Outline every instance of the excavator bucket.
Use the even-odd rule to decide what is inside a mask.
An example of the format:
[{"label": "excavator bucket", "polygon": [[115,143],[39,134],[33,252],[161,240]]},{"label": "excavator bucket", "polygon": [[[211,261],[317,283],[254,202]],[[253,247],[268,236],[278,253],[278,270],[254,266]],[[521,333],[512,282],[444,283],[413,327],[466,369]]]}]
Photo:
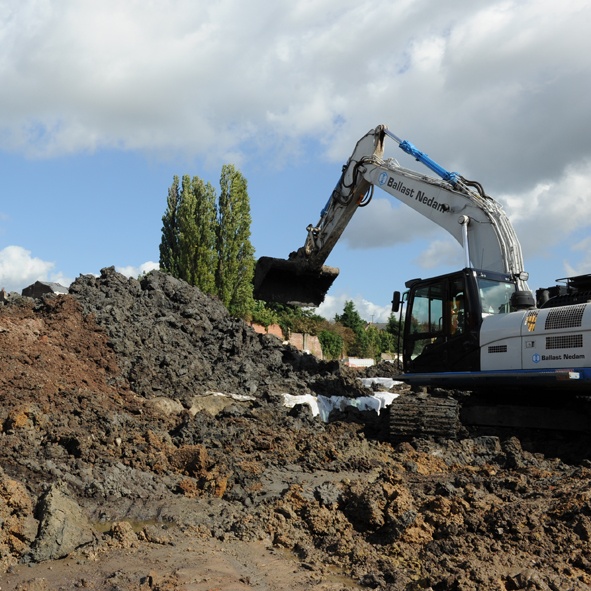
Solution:
[{"label": "excavator bucket", "polygon": [[286,304],[316,307],[322,303],[326,294],[339,272],[337,268],[323,266],[319,269],[312,268],[300,260],[290,260],[268,257],[260,257],[256,264],[254,280],[254,297],[263,301]]}]

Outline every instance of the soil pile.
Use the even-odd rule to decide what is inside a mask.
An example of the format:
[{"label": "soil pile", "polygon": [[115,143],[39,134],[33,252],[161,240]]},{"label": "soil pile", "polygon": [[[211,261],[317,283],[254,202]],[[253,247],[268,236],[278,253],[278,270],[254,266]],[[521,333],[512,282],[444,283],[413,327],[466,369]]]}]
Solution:
[{"label": "soil pile", "polygon": [[230,317],[221,304],[188,285],[156,271],[138,281],[104,268],[100,277],[82,276],[71,286],[71,295],[35,301],[13,295],[0,310],[0,373],[2,402],[0,420],[0,588],[28,590],[85,588],[114,590],[235,589],[531,590],[591,589],[591,561],[588,550],[591,539],[591,464],[581,452],[575,460],[545,454],[514,436],[475,436],[456,441],[418,439],[393,445],[384,438],[384,415],[365,415],[351,407],[324,424],[304,406],[285,408],[282,393],[357,397],[368,393],[354,373],[298,352]]}]

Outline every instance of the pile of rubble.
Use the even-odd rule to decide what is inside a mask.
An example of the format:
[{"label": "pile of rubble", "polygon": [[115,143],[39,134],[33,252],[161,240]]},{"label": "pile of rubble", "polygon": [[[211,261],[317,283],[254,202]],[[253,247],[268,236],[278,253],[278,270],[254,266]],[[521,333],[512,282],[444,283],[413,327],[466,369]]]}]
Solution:
[{"label": "pile of rubble", "polygon": [[[575,460],[545,454],[512,436],[483,436],[454,441],[414,440],[393,445],[386,440],[383,414],[362,413],[353,406],[333,415],[328,423],[312,416],[307,406],[285,407],[283,394],[357,397],[369,393],[355,371],[305,355],[229,316],[223,306],[197,289],[156,271],[136,281],[105,268],[99,277],[81,275],[67,294],[38,300],[10,295],[0,309],[0,392],[0,577],[2,589],[69,589],[269,589],[498,590],[591,589],[591,562],[587,550],[591,535],[591,464],[581,452]],[[187,570],[212,543],[232,550],[238,579],[227,582]],[[274,555],[272,568],[254,563],[252,549],[262,547]],[[154,559],[160,548],[166,548],[166,563]],[[283,585],[270,582],[283,571]]]}]

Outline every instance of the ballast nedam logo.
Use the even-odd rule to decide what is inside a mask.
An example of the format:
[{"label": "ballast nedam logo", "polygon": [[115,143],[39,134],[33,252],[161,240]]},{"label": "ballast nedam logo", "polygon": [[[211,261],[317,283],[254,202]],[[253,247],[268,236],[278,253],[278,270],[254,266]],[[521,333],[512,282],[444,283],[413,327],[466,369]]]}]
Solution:
[{"label": "ballast nedam logo", "polygon": [[417,191],[413,188],[407,186],[401,181],[396,181],[385,172],[382,172],[378,178],[379,185],[381,186],[385,185],[390,188],[402,194],[412,198],[440,212],[446,212],[450,209],[449,205],[443,203],[439,203],[434,197],[430,197],[420,190]]},{"label": "ballast nedam logo", "polygon": [[534,363],[538,363],[541,361],[549,361],[572,360],[578,360],[585,359],[585,354],[569,354],[567,353],[555,355],[551,354],[545,355],[541,355],[536,353],[532,356],[532,360]]}]

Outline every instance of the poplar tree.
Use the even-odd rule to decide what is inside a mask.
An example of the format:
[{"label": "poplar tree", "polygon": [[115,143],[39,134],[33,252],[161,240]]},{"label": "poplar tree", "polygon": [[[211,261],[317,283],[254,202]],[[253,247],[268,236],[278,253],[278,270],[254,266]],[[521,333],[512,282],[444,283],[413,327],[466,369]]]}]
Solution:
[{"label": "poplar tree", "polygon": [[217,294],[231,313],[241,317],[246,317],[253,306],[252,283],[254,272],[254,249],[250,241],[250,227],[251,223],[250,206],[246,178],[232,165],[223,165],[219,184],[221,191],[218,203],[217,247],[218,261],[216,280]]},{"label": "poplar tree", "polygon": [[193,192],[191,178],[187,175],[183,175],[182,180],[177,217],[178,247],[178,270],[175,276],[193,285],[196,285],[195,281],[196,277],[194,266],[195,266],[195,255],[197,247],[197,221],[195,216],[196,204],[196,198]]},{"label": "poplar tree", "polygon": [[162,238],[160,246],[160,266],[162,270],[199,288],[205,293],[218,296],[231,313],[247,319],[253,309],[252,280],[254,273],[254,249],[250,241],[250,205],[247,189],[247,183],[242,174],[231,165],[223,165],[220,179],[221,191],[218,201],[214,187],[197,177],[182,176],[182,185],[176,175],[168,192],[167,208],[163,217]]},{"label": "poplar tree", "polygon": [[216,250],[216,217],[215,190],[210,184],[206,184],[198,177],[191,178],[186,174],[183,178],[177,215],[178,237],[178,271],[175,276],[188,282],[200,288],[203,292],[211,295],[215,294],[215,273],[217,257]]},{"label": "poplar tree", "polygon": [[196,243],[193,266],[194,270],[194,279],[191,283],[198,286],[203,292],[212,295],[216,294],[216,286],[215,281],[218,256],[216,247],[217,233],[217,218],[216,191],[210,183],[204,183],[199,177],[194,177],[192,187],[196,200],[195,207],[196,233],[195,237]]},{"label": "poplar tree", "polygon": [[162,218],[163,225],[161,242],[159,247],[160,255],[159,261],[161,270],[177,277],[179,273],[178,260],[179,249],[177,217],[180,198],[179,191],[179,178],[175,175],[171,186],[168,191],[167,203],[167,207]]}]

